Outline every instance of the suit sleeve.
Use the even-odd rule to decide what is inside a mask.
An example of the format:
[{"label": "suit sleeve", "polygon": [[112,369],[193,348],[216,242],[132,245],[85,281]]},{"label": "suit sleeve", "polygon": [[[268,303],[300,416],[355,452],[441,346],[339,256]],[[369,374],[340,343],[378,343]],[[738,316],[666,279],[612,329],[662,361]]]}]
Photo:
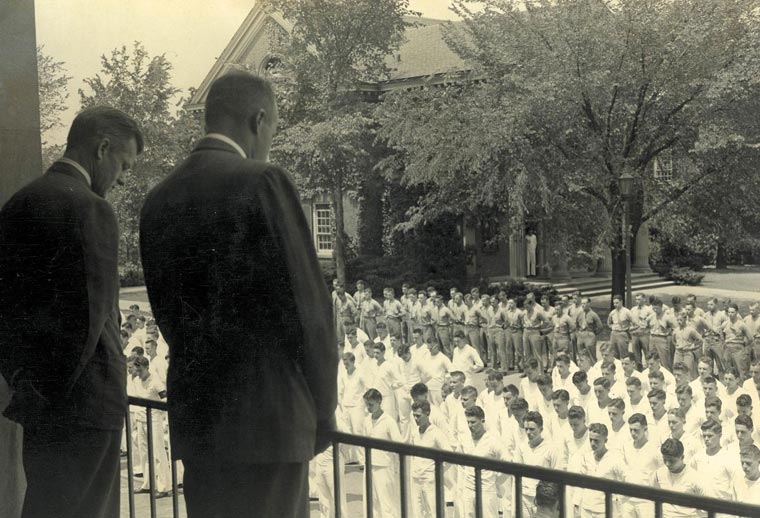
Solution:
[{"label": "suit sleeve", "polygon": [[334,428],[334,415],[337,404],[337,371],[338,363],[337,340],[334,328],[331,301],[311,239],[311,235],[294,185],[286,172],[270,166],[264,173],[260,188],[256,191],[271,233],[284,254],[303,332],[303,353],[300,364],[315,403],[319,431]]},{"label": "suit sleeve", "polygon": [[104,201],[99,201],[85,211],[80,222],[81,241],[85,270],[87,294],[88,321],[86,325],[86,339],[78,353],[78,360],[66,386],[66,394],[68,395],[95,351],[98,343],[101,339],[108,341],[113,345],[119,345],[119,330],[118,323],[120,318],[118,306],[118,256],[119,236],[117,220],[111,207]]}]

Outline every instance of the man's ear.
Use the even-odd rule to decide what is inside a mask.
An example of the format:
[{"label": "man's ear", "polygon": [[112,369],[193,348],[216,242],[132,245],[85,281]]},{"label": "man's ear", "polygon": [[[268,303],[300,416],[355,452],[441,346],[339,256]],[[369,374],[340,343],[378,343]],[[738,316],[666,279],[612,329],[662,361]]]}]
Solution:
[{"label": "man's ear", "polygon": [[102,160],[105,154],[110,148],[110,139],[106,137],[100,140],[96,149],[96,157]]},{"label": "man's ear", "polygon": [[254,135],[258,135],[258,130],[260,126],[263,122],[266,115],[265,110],[261,109],[259,111],[251,115],[249,119],[249,125],[250,129]]}]

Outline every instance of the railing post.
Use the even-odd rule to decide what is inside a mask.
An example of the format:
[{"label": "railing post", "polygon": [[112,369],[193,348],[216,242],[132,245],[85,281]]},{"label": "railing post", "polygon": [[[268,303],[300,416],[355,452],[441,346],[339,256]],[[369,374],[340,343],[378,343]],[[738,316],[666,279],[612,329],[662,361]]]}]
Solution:
[{"label": "railing post", "polygon": [[135,518],[134,491],[134,469],[132,457],[132,450],[134,446],[132,443],[131,430],[131,422],[129,406],[127,407],[125,418],[125,427],[127,451],[128,488],[129,518]]},{"label": "railing post", "polygon": [[715,518],[716,515],[715,511],[708,511],[708,518]]},{"label": "railing post", "polygon": [[444,467],[443,462],[439,460],[435,460],[435,488],[436,510],[436,518],[446,518],[446,507],[444,485]]},{"label": "railing post", "polygon": [[339,443],[336,439],[332,441],[333,455],[333,480],[334,500],[335,518],[341,518],[342,509],[341,508],[341,478],[343,474],[340,468],[339,447]]},{"label": "railing post", "polygon": [[373,502],[372,479],[372,471],[371,448],[365,446],[365,485],[366,507],[366,518],[373,518]]},{"label": "railing post", "polygon": [[155,480],[155,468],[154,464],[155,460],[152,429],[152,412],[150,408],[146,407],[146,422],[148,447],[149,469],[150,506],[151,518],[156,518],[157,514],[156,507]]},{"label": "railing post", "polygon": [[514,475],[515,487],[515,518],[523,518],[523,509],[522,482],[522,475]]},{"label": "railing post", "polygon": [[400,496],[400,504],[401,518],[407,518],[408,514],[408,507],[406,487],[407,487],[407,458],[404,454],[399,454]]},{"label": "railing post", "polygon": [[171,466],[172,488],[172,494],[173,518],[179,518],[179,506],[178,489],[177,474],[176,461],[170,458],[169,457],[169,461]]},{"label": "railing post", "polygon": [[658,501],[655,501],[655,518],[663,518],[662,502]]},{"label": "railing post", "polygon": [[559,489],[559,516],[563,518],[567,516],[566,511],[566,504],[567,506],[566,497],[566,493],[567,487],[565,483],[561,483]]},{"label": "railing post", "polygon": [[610,491],[605,491],[605,518],[614,518],[613,516],[612,493],[608,492]]},{"label": "railing post", "polygon": [[475,468],[475,514],[476,518],[482,518],[483,516],[482,486],[482,472],[480,468]]}]

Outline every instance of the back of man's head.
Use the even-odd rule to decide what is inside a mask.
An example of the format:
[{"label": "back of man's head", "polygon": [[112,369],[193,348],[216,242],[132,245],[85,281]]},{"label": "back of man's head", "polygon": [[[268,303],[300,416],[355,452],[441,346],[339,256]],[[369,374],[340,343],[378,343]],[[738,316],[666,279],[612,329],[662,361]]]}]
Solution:
[{"label": "back of man's head", "polygon": [[274,109],[275,101],[274,92],[270,82],[263,78],[241,70],[229,72],[213,82],[209,90],[205,105],[205,122],[207,131],[212,132],[218,131],[229,124],[240,125],[248,124],[251,116],[262,110],[270,114]]},{"label": "back of man's head", "polygon": [[121,110],[106,106],[94,106],[85,109],[78,113],[71,125],[67,138],[66,151],[70,152],[76,149],[87,150],[95,148],[102,139],[108,138],[112,146],[118,149],[123,149],[131,139],[135,140],[138,155],[142,152],[144,145],[143,135],[136,121]]}]

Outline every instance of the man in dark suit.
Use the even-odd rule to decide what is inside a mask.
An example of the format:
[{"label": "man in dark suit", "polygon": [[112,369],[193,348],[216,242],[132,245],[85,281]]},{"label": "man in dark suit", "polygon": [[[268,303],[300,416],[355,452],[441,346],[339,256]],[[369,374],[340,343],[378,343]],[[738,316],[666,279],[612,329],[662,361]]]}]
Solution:
[{"label": "man in dark suit", "polygon": [[118,226],[114,212],[104,197],[125,172],[132,168],[144,142],[136,122],[122,112],[105,106],[82,110],[70,128],[64,157],[53,164],[46,174],[24,187],[8,201],[0,213],[0,370],[14,392],[4,415],[24,426],[23,462],[28,484],[22,517],[115,517],[119,515],[119,445],[126,407],[126,367],[119,334]]},{"label": "man in dark suit", "polygon": [[149,194],[141,216],[141,250],[147,288],[153,312],[170,348],[167,395],[173,455],[185,464],[184,488],[189,517],[300,517],[308,515],[308,460],[327,447],[329,441],[322,432],[333,430],[337,395],[337,351],[330,299],[296,190],[288,173],[266,161],[279,118],[271,84],[246,72],[233,72],[213,82],[206,103],[206,135],[183,163]]}]

